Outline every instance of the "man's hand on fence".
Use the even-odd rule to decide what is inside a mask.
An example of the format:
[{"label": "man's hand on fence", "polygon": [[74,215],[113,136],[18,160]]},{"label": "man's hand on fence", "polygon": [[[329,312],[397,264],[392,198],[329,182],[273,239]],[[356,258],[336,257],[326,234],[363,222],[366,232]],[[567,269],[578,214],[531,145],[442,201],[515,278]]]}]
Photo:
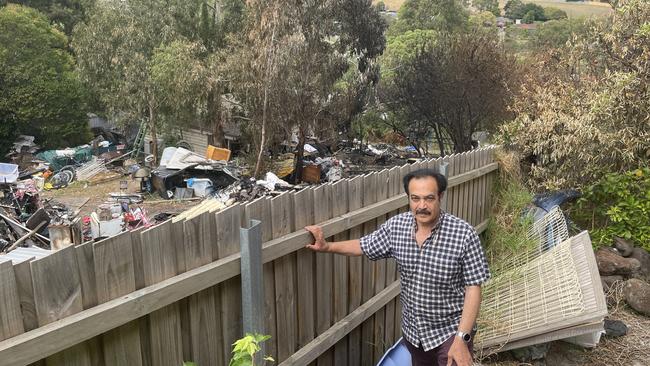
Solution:
[{"label": "man's hand on fence", "polygon": [[308,226],[304,228],[311,233],[315,239],[314,243],[306,245],[306,248],[316,251],[321,252],[325,252],[329,250],[329,245],[324,238],[321,226],[314,225],[312,226]]}]

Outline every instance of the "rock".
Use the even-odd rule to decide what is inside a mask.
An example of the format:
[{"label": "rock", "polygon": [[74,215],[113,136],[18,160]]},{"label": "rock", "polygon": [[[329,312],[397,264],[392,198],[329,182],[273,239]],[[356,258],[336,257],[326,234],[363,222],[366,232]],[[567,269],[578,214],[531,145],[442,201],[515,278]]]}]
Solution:
[{"label": "rock", "polygon": [[630,242],[624,239],[619,237],[615,237],[614,240],[614,248],[616,248],[620,253],[623,257],[628,257],[631,255],[634,248],[634,245]]},{"label": "rock", "polygon": [[510,350],[514,358],[521,362],[527,362],[544,359],[550,347],[550,343],[545,343],[536,345]]},{"label": "rock", "polygon": [[623,276],[619,275],[614,275],[610,276],[600,276],[601,280],[601,283],[605,292],[607,292],[612,285],[617,281],[622,281],[624,280]]},{"label": "rock", "polygon": [[644,279],[649,280],[650,278],[650,253],[642,248],[634,248],[632,253],[631,258],[637,259],[640,263],[640,267],[638,272]]},{"label": "rock", "polygon": [[635,310],[645,315],[650,316],[650,284],[649,284],[639,279],[632,279],[626,280],[623,293],[627,303]]},{"label": "rock", "polygon": [[628,329],[626,325],[622,321],[605,319],[604,322],[605,335],[609,337],[618,337],[626,335]]},{"label": "rock", "polygon": [[596,258],[600,274],[603,275],[629,275],[640,268],[640,262],[633,258],[625,258],[617,254],[612,249],[602,248],[596,252]]}]

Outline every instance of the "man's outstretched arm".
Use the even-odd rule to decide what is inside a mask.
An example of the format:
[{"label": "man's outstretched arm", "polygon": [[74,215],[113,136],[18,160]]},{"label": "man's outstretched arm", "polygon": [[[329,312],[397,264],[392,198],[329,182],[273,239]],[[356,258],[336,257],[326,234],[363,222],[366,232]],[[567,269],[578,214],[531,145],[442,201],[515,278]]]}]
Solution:
[{"label": "man's outstretched arm", "polygon": [[311,233],[315,239],[313,243],[305,246],[305,247],[317,252],[324,252],[341,254],[349,256],[361,256],[363,253],[361,249],[360,240],[358,239],[335,242],[327,242],[324,237],[321,226],[306,226],[305,229]]}]

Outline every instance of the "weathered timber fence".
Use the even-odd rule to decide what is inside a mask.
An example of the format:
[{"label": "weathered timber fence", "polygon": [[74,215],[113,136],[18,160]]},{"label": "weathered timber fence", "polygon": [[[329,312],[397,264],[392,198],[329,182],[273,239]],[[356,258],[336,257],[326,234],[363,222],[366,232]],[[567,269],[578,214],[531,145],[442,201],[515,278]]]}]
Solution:
[{"label": "weathered timber fence", "polygon": [[[45,258],[14,263],[0,260],[0,365],[80,365],[179,366],[184,361],[194,361],[200,366],[227,365],[232,343],[243,335],[242,314],[242,305],[240,228],[255,220],[261,221],[264,308],[262,332],[272,336],[265,350],[283,365],[374,365],[384,352],[400,335],[399,285],[394,260],[371,262],[361,257],[350,258],[312,252],[303,248],[311,237],[302,227],[315,223],[322,224],[325,234],[337,240],[357,237],[372,231],[389,217],[408,208],[400,177],[417,168],[446,166],[449,179],[449,187],[444,204],[447,211],[466,220],[481,232],[486,228],[491,202],[490,193],[497,165],[494,161],[494,148],[484,148],[469,152],[394,168],[270,198],[262,198],[244,205],[236,205],[220,211],[200,212],[190,219],[172,220],[145,231],[127,232],[99,242],[65,248]],[[250,289],[245,288],[245,298],[254,298]]]}]

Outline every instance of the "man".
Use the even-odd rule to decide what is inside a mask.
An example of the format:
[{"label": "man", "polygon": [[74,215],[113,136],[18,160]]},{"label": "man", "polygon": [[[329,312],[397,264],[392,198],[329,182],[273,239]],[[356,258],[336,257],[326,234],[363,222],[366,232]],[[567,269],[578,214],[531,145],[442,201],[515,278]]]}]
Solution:
[{"label": "man", "polygon": [[395,257],[400,274],[402,311],[402,332],[414,366],[432,365],[445,366],[455,365],[467,366],[472,364],[472,338],[481,300],[481,284],[488,280],[490,276],[486,260],[477,234],[471,225],[460,219],[441,210],[441,201],[448,183],[444,176],[430,169],[421,169],[408,174],[402,179],[408,197],[410,211],[393,217],[374,232],[359,239],[337,242],[326,242],[320,226],[305,227],[315,238],[314,243],[306,246],[314,251],[336,253],[352,256],[365,255],[371,260]]}]

